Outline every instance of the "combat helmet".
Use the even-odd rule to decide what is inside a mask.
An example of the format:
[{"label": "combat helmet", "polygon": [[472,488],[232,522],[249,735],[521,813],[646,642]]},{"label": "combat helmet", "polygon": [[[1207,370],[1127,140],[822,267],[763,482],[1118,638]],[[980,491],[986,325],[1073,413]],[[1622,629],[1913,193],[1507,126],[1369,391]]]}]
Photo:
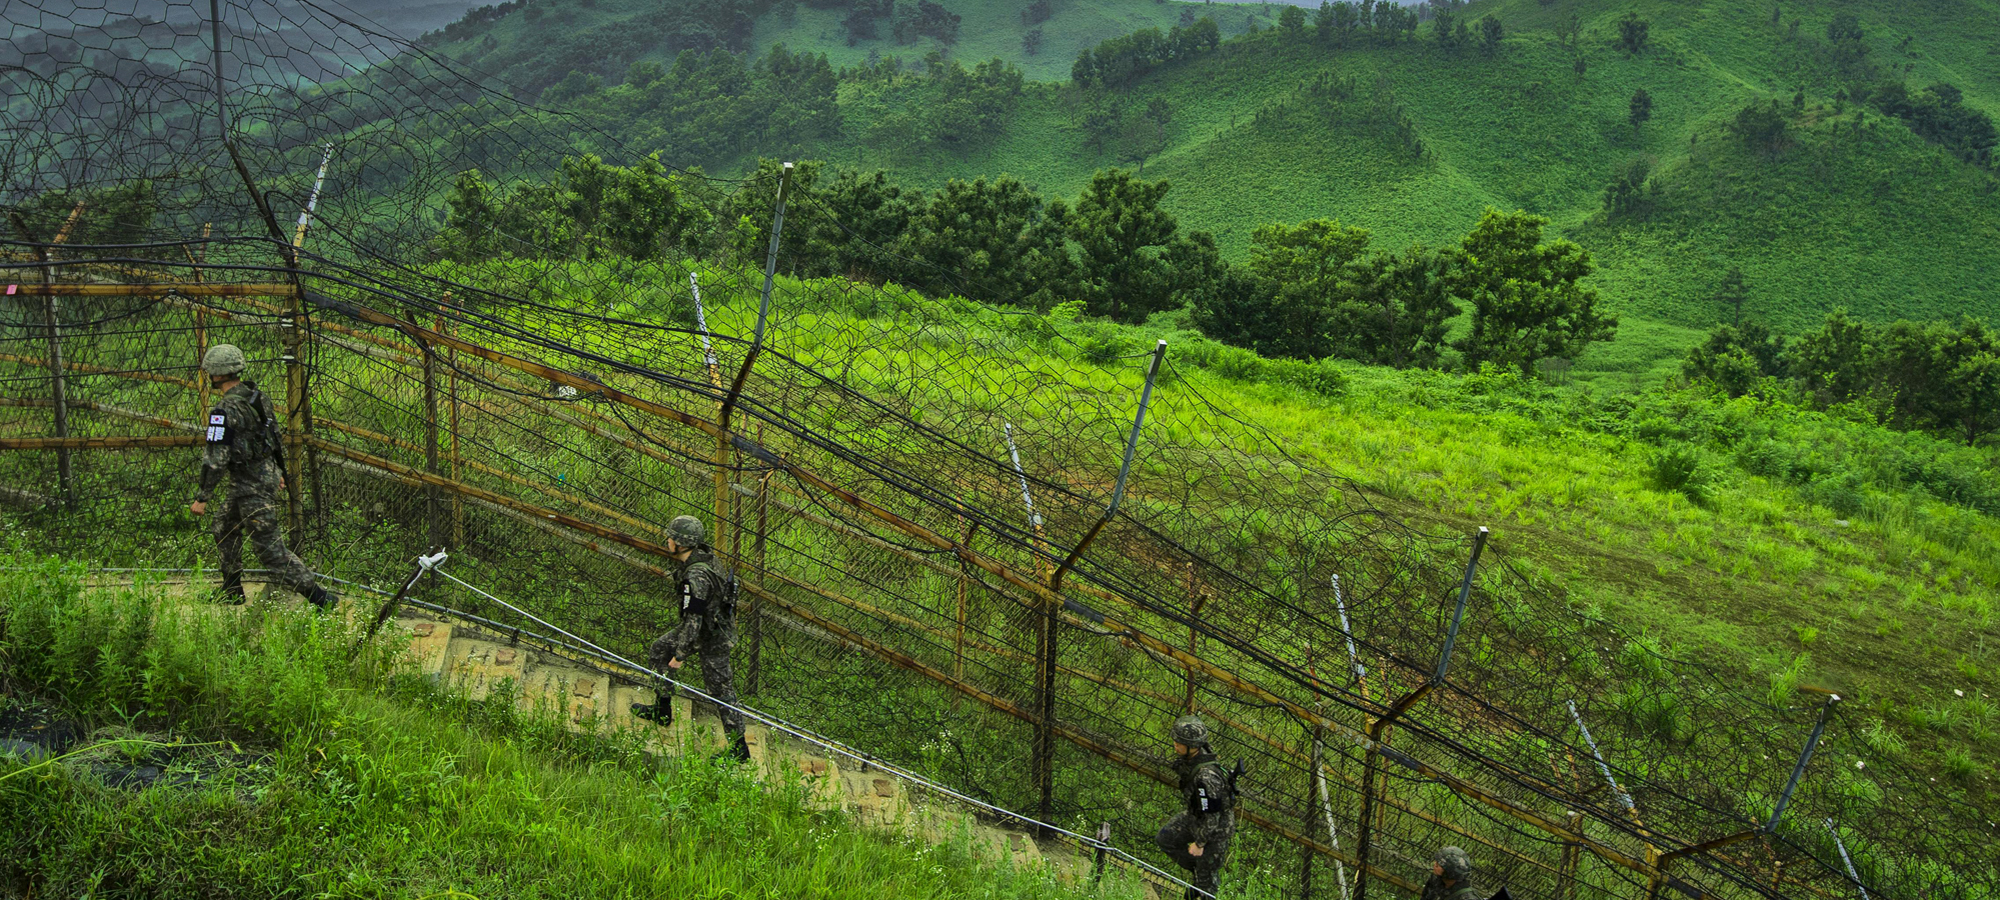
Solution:
[{"label": "combat helmet", "polygon": [[238,375],[244,371],[247,364],[244,354],[239,348],[231,344],[218,344],[209,348],[204,355],[201,362],[201,369],[212,378],[220,378]]},{"label": "combat helmet", "polygon": [[1456,846],[1448,846],[1441,849],[1434,860],[1441,867],[1443,876],[1457,883],[1464,883],[1470,878],[1473,868],[1472,859],[1466,851]]},{"label": "combat helmet", "polygon": [[1188,747],[1204,747],[1208,745],[1209,735],[1207,727],[1200,717],[1193,715],[1186,715],[1175,720],[1171,729],[1171,736],[1174,741]]},{"label": "combat helmet", "polygon": [[682,546],[691,548],[702,545],[705,535],[705,530],[700,520],[692,516],[682,515],[671,520],[667,527],[668,535]]}]

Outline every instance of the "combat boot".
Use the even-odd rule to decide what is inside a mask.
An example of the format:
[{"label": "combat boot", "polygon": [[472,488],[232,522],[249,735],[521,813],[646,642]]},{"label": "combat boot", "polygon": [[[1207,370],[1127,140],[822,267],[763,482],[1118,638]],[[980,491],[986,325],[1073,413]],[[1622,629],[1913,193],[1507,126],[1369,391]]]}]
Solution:
[{"label": "combat boot", "polygon": [[240,574],[234,575],[224,575],[221,585],[217,592],[217,600],[231,605],[243,605],[246,600]]},{"label": "combat boot", "polygon": [[313,593],[307,597],[307,601],[317,608],[320,612],[331,612],[341,599],[338,595],[324,587],[316,585]]},{"label": "combat boot", "polygon": [[672,725],[674,713],[670,699],[650,705],[637,703],[629,705],[632,715],[638,718],[654,722],[662,726],[668,726]]},{"label": "combat boot", "polygon": [[747,762],[750,758],[745,735],[741,733],[733,734],[728,747],[713,754],[711,758],[716,759],[728,759],[734,762]]}]

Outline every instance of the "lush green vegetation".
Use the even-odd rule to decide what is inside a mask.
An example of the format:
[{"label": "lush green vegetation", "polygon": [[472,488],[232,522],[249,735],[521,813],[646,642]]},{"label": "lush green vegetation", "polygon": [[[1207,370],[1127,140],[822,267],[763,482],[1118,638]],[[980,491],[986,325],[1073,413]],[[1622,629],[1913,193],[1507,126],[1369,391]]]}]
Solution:
[{"label": "lush green vegetation", "polygon": [[[1717,297],[1727,272],[1742,271],[1746,314],[1784,333],[1810,328],[1835,304],[1868,321],[1996,313],[1988,272],[2000,269],[2000,184],[1987,166],[2000,83],[1991,73],[2000,17],[1990,0],[1961,0],[1890,8],[1859,6],[1701,9],[1637,0],[1605,6],[1501,0],[1446,11],[1444,32],[1378,7],[1337,5],[1300,17],[1256,6],[1051,2],[1039,55],[1015,47],[1040,6],[964,0],[942,4],[962,21],[951,44],[929,36],[898,45],[892,33],[849,46],[840,23],[856,6],[830,1],[742,8],[755,25],[724,47],[761,54],[776,42],[851,74],[788,82],[793,94],[829,98],[840,126],[802,133],[811,117],[792,116],[768,135],[717,149],[689,129],[685,140],[648,137],[653,121],[682,121],[717,104],[670,105],[632,116],[614,85],[571,104],[673,161],[734,170],[781,151],[887,171],[906,186],[1010,174],[1047,195],[1073,195],[1105,166],[1126,166],[1176,185],[1164,205],[1188,227],[1213,233],[1225,258],[1244,259],[1259,227],[1325,218],[1368,229],[1387,246],[1441,245],[1470,229],[1486,207],[1540,214],[1597,258],[1592,281],[1625,327],[1620,338],[1587,351],[1574,375],[1656,380],[1674,373],[1681,350],[1726,317]],[[973,101],[977,119],[950,119],[930,108],[949,99],[920,61],[937,50],[962,59],[1003,58],[1031,78],[1058,82],[1079,65],[1091,75],[1078,84],[1028,82],[1006,98]],[[441,45],[450,53],[505,53],[524,13],[486,25],[499,50],[481,51],[470,38]],[[1216,53],[1175,49],[1206,15],[1223,40]],[[701,135],[765,135],[766,121],[755,117],[705,123]],[[621,8],[605,0],[590,8],[559,4],[548,14],[592,22]],[[629,55],[592,53],[590,70],[611,84]],[[1125,26],[1108,34],[1072,27],[1094,15]],[[1607,187],[1628,178],[1636,162],[1644,173],[1607,201]],[[667,61],[665,44],[631,59]]]},{"label": "lush green vegetation", "polygon": [[[392,676],[395,647],[383,642],[352,666],[346,653],[356,635],[336,623],[296,610],[253,608],[242,617],[167,598],[159,587],[90,588],[69,563],[12,552],[0,561],[0,709],[43,703],[83,722],[93,735],[61,765],[0,759],[0,884],[23,896],[274,896],[295,894],[395,897],[540,896],[1012,897],[1068,896],[1045,875],[979,865],[960,844],[936,845],[858,830],[841,813],[810,810],[802,785],[758,785],[738,769],[701,758],[648,760],[629,734],[578,737],[555,718],[518,713],[505,690],[480,703],[457,699],[409,676]],[[163,765],[169,776],[140,791],[108,785],[97,770],[148,763]]]}]

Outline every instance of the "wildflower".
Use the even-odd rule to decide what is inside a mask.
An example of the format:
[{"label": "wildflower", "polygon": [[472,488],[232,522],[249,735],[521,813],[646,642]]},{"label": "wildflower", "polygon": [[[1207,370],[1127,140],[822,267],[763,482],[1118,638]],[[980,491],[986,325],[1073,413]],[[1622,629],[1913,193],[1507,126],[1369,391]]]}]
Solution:
[{"label": "wildflower", "polygon": [[1861,769],[1865,768],[1865,761],[1861,760],[1857,760],[1855,763],[1856,769]]},{"label": "wildflower", "polygon": [[1963,697],[1965,692],[1961,689],[1954,689],[1954,694],[1959,697]]}]

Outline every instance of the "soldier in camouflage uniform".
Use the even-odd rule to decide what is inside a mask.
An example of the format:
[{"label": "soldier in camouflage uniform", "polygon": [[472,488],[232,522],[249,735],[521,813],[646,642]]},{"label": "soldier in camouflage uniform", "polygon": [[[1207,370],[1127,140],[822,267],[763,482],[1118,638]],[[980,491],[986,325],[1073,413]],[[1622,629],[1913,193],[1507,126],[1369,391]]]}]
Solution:
[{"label": "soldier in camouflage uniform", "polygon": [[[749,759],[739,701],[734,684],[730,655],[737,635],[727,577],[715,563],[712,548],[705,544],[703,523],[691,516],[678,516],[668,524],[668,550],[681,564],[674,573],[674,595],[679,599],[680,619],[678,627],[655,640],[649,647],[648,664],[655,670],[678,670],[689,656],[699,655],[706,692],[722,704],[717,710],[731,741],[727,753],[739,761]],[[633,714],[665,725],[672,722],[672,687],[670,683],[659,689],[656,704],[632,704]]]},{"label": "soldier in camouflage uniform", "polygon": [[[1157,835],[1156,845],[1191,874],[1190,881],[1194,888],[1213,897],[1217,888],[1219,871],[1225,861],[1235,828],[1234,790],[1229,777],[1209,747],[1207,727],[1199,717],[1188,715],[1174,721],[1171,731],[1176,757],[1171,766],[1178,775],[1184,811],[1167,822]],[[1186,896],[1191,900],[1202,895],[1189,890]]]},{"label": "soldier in camouflage uniform", "polygon": [[1424,887],[1421,900],[1484,900],[1472,884],[1473,863],[1469,855],[1462,849],[1452,845],[1441,849],[1433,863],[1433,874]]},{"label": "soldier in camouflage uniform", "polygon": [[206,351],[201,366],[221,395],[208,417],[199,486],[189,510],[198,516],[205,515],[213,491],[226,473],[231,481],[222,506],[210,525],[219,545],[223,598],[237,605],[245,601],[242,583],[242,541],[247,533],[257,555],[277,583],[296,591],[323,611],[332,608],[339,598],[319,584],[311,570],[284,545],[277,518],[277,496],[285,487],[285,466],[281,433],[270,404],[254,383],[240,379],[246,365],[243,353],[234,345],[219,344]]}]

